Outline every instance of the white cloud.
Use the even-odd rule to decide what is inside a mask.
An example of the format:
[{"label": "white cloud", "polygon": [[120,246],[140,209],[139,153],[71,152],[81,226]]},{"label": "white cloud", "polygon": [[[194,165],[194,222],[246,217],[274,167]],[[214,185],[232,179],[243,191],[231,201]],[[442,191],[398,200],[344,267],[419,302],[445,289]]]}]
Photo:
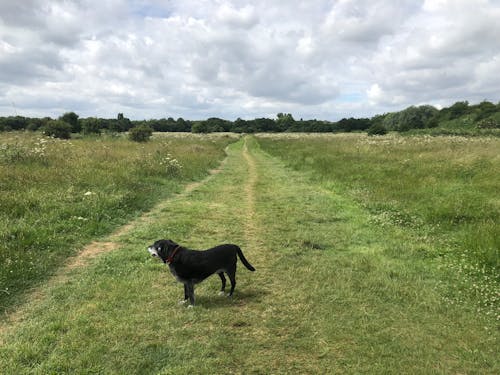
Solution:
[{"label": "white cloud", "polygon": [[240,9],[236,9],[230,4],[224,4],[216,11],[216,16],[217,20],[228,25],[228,26],[232,27],[248,29],[257,23],[258,19],[257,15],[255,13],[253,6],[249,5],[246,5]]},{"label": "white cloud", "polygon": [[410,0],[401,2],[340,0],[335,2],[293,0],[278,4],[261,0],[210,1],[190,0],[165,2],[158,0],[82,0],[75,2],[56,0],[41,2],[0,0],[0,116],[13,114],[13,102],[18,113],[35,116],[57,116],[72,109],[83,116],[115,117],[119,111],[132,118],[168,117],[200,118],[215,116],[231,119],[268,116],[278,112],[291,112],[296,117],[337,120],[342,116],[368,116],[419,103],[440,103],[447,105],[459,100],[500,100],[500,91],[498,78],[500,51],[497,40],[500,33],[500,3],[486,0],[436,0],[419,3]]},{"label": "white cloud", "polygon": [[371,85],[367,92],[368,99],[369,99],[371,104],[375,105],[383,101],[384,97],[384,93],[380,87],[377,83]]}]

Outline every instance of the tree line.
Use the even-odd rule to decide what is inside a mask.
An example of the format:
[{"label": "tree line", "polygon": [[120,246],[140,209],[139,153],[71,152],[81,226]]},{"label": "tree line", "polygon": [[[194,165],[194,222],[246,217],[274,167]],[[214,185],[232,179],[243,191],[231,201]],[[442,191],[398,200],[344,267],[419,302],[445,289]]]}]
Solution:
[{"label": "tree line", "polygon": [[389,131],[405,132],[414,129],[422,129],[438,127],[444,122],[462,119],[480,128],[500,128],[500,103],[494,104],[487,100],[475,105],[471,105],[466,101],[461,101],[440,110],[430,105],[412,106],[398,112],[387,113],[369,118],[344,118],[335,122],[314,119],[310,120],[296,119],[289,113],[278,113],[275,119],[265,118],[258,118],[251,120],[238,119],[231,121],[215,117],[204,120],[189,120],[168,118],[144,120],[130,120],[120,113],[113,119],[106,119],[93,117],[81,118],[74,112],[68,112],[56,119],[48,118],[33,118],[18,116],[0,117],[0,131],[21,130],[43,130],[45,134],[62,138],[69,138],[71,133],[96,134],[103,132],[128,132],[132,129],[138,127],[150,129],[157,132],[187,132],[200,133],[223,132],[249,133],[264,132],[343,132],[366,131],[370,134],[384,134]]},{"label": "tree line", "polygon": [[450,106],[439,110],[430,105],[414,106],[409,107],[401,111],[374,116],[371,120],[373,126],[381,126],[390,131],[396,131],[403,132],[415,129],[435,128],[447,122],[457,126],[465,125],[474,126],[478,128],[500,128],[500,102],[495,105],[487,100],[475,105],[470,105],[468,101],[459,101]]}]

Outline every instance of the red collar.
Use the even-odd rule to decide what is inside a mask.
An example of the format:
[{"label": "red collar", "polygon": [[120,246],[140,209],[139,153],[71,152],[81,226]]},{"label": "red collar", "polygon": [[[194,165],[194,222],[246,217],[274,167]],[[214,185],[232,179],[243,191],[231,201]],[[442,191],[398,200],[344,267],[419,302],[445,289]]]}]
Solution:
[{"label": "red collar", "polygon": [[179,244],[173,251],[171,255],[167,258],[166,263],[170,265],[171,264],[172,264],[174,259],[173,259],[177,252],[181,247]]}]

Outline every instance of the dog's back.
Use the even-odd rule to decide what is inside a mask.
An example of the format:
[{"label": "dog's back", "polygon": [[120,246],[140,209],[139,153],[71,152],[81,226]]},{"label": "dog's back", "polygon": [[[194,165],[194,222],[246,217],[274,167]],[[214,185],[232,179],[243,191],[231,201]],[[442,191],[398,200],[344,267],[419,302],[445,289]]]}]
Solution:
[{"label": "dog's back", "polygon": [[220,272],[222,271],[227,273],[236,268],[237,259],[237,255],[248,270],[255,271],[255,268],[248,262],[239,246],[232,244],[222,244],[206,250],[189,250],[187,249],[180,254],[178,263],[181,263],[191,269],[194,275],[207,277],[214,273]]}]

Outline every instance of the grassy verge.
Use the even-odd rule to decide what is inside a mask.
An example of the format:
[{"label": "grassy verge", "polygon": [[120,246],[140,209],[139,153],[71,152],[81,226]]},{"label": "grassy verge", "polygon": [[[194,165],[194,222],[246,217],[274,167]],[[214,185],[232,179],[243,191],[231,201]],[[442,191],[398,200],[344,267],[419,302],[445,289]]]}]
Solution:
[{"label": "grassy verge", "polygon": [[[1,333],[0,373],[128,373],[141,374],[274,373],[367,373],[371,374],[498,373],[500,365],[496,355],[498,344],[494,319],[476,313],[464,305],[448,305],[443,303],[439,282],[442,275],[435,262],[424,256],[401,257],[393,255],[408,248],[408,234],[394,227],[380,228],[366,210],[349,197],[316,184],[306,174],[287,169],[281,161],[267,155],[252,138],[231,146],[224,170],[198,189],[165,205],[162,212],[121,239],[119,249],[93,260],[89,267],[71,270],[72,275],[62,283],[47,286],[45,299],[24,307],[21,319]],[[192,248],[202,248],[224,242],[237,242],[258,271],[251,273],[240,267],[237,275],[238,283],[233,300],[217,296],[220,281],[214,276],[196,288],[198,306],[191,310],[177,304],[183,295],[182,288],[163,266],[147,255],[146,246],[160,237],[172,238]],[[410,244],[412,254],[416,254],[416,244]]]},{"label": "grassy verge", "polygon": [[35,133],[0,133],[0,264],[0,312],[17,302],[24,291],[50,276],[68,256],[75,254],[83,245],[92,239],[107,234],[118,226],[127,222],[159,200],[179,190],[182,184],[202,177],[224,157],[224,149],[231,139],[226,137],[216,137],[204,139],[197,137],[162,137],[145,144],[134,143],[122,138],[87,138],[65,141],[42,137]]}]

